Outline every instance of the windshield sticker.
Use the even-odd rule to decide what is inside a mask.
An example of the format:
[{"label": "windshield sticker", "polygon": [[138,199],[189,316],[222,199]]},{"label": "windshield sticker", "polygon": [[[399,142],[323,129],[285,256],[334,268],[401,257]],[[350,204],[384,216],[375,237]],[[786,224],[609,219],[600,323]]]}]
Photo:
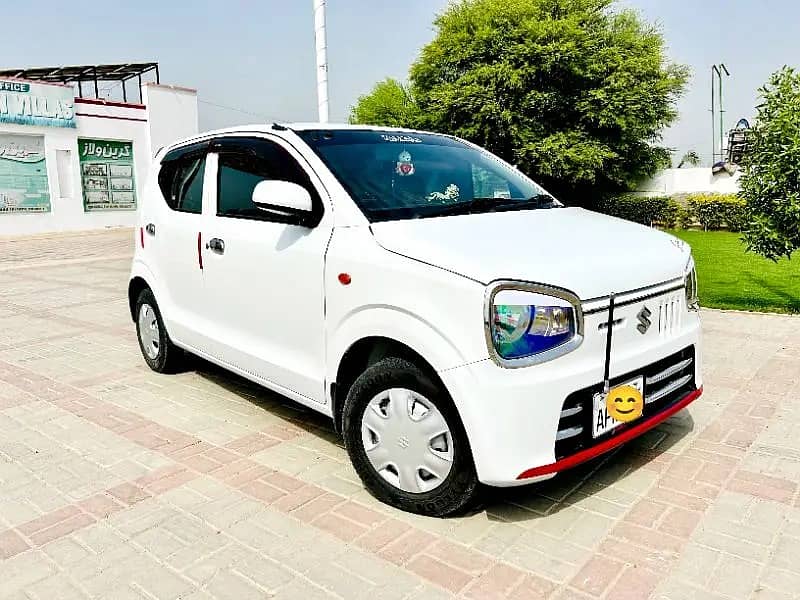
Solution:
[{"label": "windshield sticker", "polygon": [[405,135],[385,134],[381,134],[381,139],[387,142],[400,143],[423,143],[422,139],[416,137]]},{"label": "windshield sticker", "polygon": [[415,168],[413,164],[411,155],[408,151],[404,151],[398,156],[398,160],[396,166],[396,173],[401,176],[412,176],[415,172]]},{"label": "windshield sticker", "polygon": [[454,184],[449,184],[444,192],[434,192],[425,197],[428,202],[436,201],[441,202],[447,202],[451,201],[456,202],[460,200],[460,190],[458,186]]}]

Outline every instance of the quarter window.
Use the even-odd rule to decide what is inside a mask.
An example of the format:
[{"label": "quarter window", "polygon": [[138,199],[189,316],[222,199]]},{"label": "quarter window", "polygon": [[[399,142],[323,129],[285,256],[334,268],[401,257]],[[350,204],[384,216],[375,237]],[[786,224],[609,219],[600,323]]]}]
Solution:
[{"label": "quarter window", "polygon": [[163,163],[159,175],[159,185],[166,202],[173,210],[198,214],[202,213],[203,180],[205,171],[205,154],[199,154],[183,156],[174,160],[170,160]]}]

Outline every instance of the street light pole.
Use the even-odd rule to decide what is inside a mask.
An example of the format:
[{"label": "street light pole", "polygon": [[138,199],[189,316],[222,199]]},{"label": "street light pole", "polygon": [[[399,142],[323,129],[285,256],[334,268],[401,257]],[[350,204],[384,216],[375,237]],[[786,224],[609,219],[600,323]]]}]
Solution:
[{"label": "street light pole", "polygon": [[723,71],[726,76],[730,77],[730,74],[726,66],[722,63],[720,63],[719,68],[720,68],[719,79],[719,100],[720,122],[720,160],[725,162],[724,145],[724,113],[725,113],[723,105]]},{"label": "street light pole", "polygon": [[322,123],[327,123],[329,119],[328,76],[327,49],[326,34],[326,19],[325,14],[326,4],[326,0],[314,0],[315,35],[316,49],[317,87],[319,121]]}]

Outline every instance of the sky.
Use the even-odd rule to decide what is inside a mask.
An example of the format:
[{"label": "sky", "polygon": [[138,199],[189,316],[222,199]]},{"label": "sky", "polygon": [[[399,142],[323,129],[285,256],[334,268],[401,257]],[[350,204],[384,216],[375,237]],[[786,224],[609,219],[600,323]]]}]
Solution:
[{"label": "sky", "polygon": [[[201,130],[266,120],[308,121],[317,119],[313,14],[313,0],[139,0],[135,2],[83,0],[39,0],[32,2],[0,1],[3,29],[0,57],[1,68],[149,61],[159,61],[162,82],[198,89]],[[664,133],[664,143],[679,155],[693,149],[709,164],[711,152],[710,65],[724,61],[732,76],[725,81],[726,130],[742,117],[754,116],[758,88],[784,63],[800,67],[800,3],[796,0],[618,0],[618,6],[637,9],[647,21],[658,23],[665,35],[670,59],[690,66],[693,74],[685,95],[679,102],[680,119]],[[328,36],[331,121],[346,121],[351,106],[378,81],[388,76],[403,80],[420,49],[434,37],[433,18],[447,6],[447,0],[328,0]]]}]

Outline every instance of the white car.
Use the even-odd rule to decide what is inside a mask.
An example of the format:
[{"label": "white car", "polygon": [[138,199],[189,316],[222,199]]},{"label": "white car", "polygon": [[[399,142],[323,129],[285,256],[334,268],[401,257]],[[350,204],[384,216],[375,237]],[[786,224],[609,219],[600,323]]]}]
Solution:
[{"label": "white car", "polygon": [[478,147],[454,137],[416,131],[320,124],[270,125],[210,132],[159,151],[142,199],[129,290],[130,305],[144,359],[156,372],[174,371],[184,351],[199,356],[331,417],[365,486],[377,498],[406,511],[441,516],[464,510],[482,486],[513,486],[539,481],[610,450],[656,425],[701,395],[700,328],[693,260],[688,246],[663,232],[577,208],[566,208],[515,168]]}]

